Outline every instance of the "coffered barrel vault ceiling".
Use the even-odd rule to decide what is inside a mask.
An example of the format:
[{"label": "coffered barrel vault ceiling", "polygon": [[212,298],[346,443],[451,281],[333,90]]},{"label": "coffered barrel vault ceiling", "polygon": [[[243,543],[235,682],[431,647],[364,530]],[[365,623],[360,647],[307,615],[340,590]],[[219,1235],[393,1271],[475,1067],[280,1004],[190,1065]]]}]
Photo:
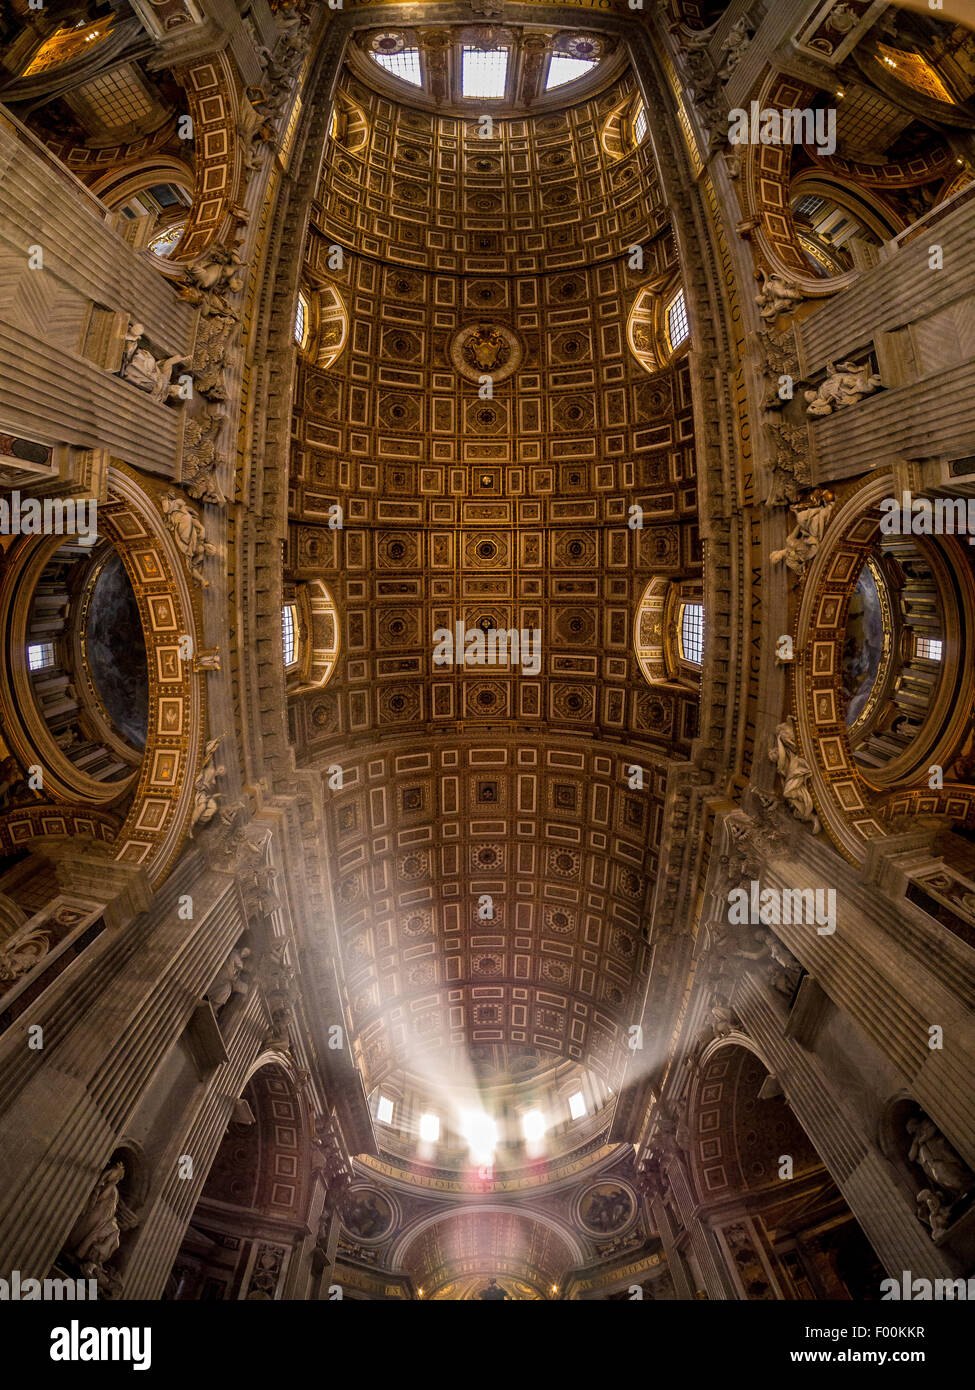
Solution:
[{"label": "coffered barrel vault ceiling", "polygon": [[[671,682],[648,685],[632,653],[635,608],[650,578],[694,579],[701,567],[692,412],[686,357],[650,373],[627,345],[627,320],[637,295],[665,297],[679,282],[676,249],[649,142],[625,138],[641,99],[627,68],[605,90],[564,110],[495,120],[488,138],[470,121],[400,106],[365,83],[361,63],[344,77],[305,249],[302,283],[312,311],[338,293],[348,316],[347,345],[327,371],[319,368],[314,332],[299,354],[290,471],[289,582],[323,580],[337,600],[343,651],[328,688],[292,698],[291,722],[300,761],[322,769],[335,910],[366,1089],[426,1054],[482,1047],[536,1048],[589,1066],[611,1085],[619,1080],[628,1026],[640,1018],[649,964],[648,929],[667,759],[687,757],[696,730],[697,690]],[[539,630],[541,669],[433,665],[434,630],[464,626]],[[477,917],[479,895],[492,895],[495,919]],[[627,785],[633,762],[646,769],[643,789]],[[644,509],[643,529],[627,525],[633,503]],[[343,767],[342,789],[327,785],[336,761]],[[493,396],[478,394],[483,372],[493,375]],[[342,528],[327,524],[336,503],[343,509]],[[632,246],[643,247],[643,268],[630,264]]]},{"label": "coffered barrel vault ceiling", "polygon": [[[444,747],[381,748],[345,767],[345,789],[331,794],[328,853],[335,870],[335,906],[367,1090],[395,1068],[415,1069],[425,1055],[465,1043],[479,1049],[499,1042],[538,1049],[587,1064],[612,1083],[625,1056],[626,1026],[638,1017],[648,969],[647,908],[655,867],[663,777],[649,773],[645,792],[627,791],[618,754],[589,743],[513,738],[508,742],[455,741]],[[492,898],[493,919],[478,915],[484,894]]]}]

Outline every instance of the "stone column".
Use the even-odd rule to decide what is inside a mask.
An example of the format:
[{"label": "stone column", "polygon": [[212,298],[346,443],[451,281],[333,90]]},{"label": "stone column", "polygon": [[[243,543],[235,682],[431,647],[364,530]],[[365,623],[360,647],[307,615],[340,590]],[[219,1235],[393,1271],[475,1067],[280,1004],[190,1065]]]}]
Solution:
[{"label": "stone column", "polygon": [[712,1231],[700,1218],[700,1212],[682,1160],[671,1156],[666,1165],[666,1174],[679,1218],[687,1234],[689,1244],[705,1285],[705,1291],[711,1300],[734,1299],[737,1295],[725,1268],[725,1264]]},{"label": "stone column", "polygon": [[[17,1268],[36,1277],[44,1276],[155,1073],[185,1028],[200,998],[245,925],[238,888],[227,875],[201,870],[198,856],[188,856],[145,912],[106,929],[15,1022],[0,1039],[0,1167],[5,1179],[0,1196],[0,1267]],[[178,895],[192,890],[195,920],[184,921],[176,912]],[[45,1045],[39,1050],[29,1046],[29,1027],[41,1026]],[[84,861],[68,865],[66,874],[80,876],[98,870]],[[125,873],[123,867],[109,861],[107,874]]]},{"label": "stone column", "polygon": [[[911,904],[878,897],[876,887],[838,856],[822,837],[802,836],[803,858],[777,858],[769,863],[761,883],[781,890],[812,887],[836,892],[838,919],[835,934],[819,935],[815,926],[785,923],[773,929],[838,1007],[845,1011],[896,1070],[923,1110],[931,1117],[969,1165],[975,1168],[975,954],[957,937]],[[930,1029],[937,1024],[943,1031],[943,1047],[932,1049]]]},{"label": "stone column", "polygon": [[673,1228],[667,1207],[658,1194],[647,1195],[646,1201],[652,1224],[660,1238],[667,1257],[668,1265],[678,1298],[683,1299],[693,1299],[695,1295],[694,1285],[685,1261],[676,1244],[676,1234]]}]

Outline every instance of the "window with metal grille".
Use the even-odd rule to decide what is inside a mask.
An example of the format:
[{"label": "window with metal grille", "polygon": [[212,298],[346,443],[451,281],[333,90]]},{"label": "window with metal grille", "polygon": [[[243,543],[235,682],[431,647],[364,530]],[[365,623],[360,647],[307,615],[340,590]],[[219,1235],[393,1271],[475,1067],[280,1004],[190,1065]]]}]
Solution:
[{"label": "window with metal grille", "polygon": [[284,661],[286,667],[294,665],[297,659],[297,636],[294,605],[286,604],[282,609],[282,626]]},{"label": "window with metal grille", "polygon": [[32,644],[28,645],[28,670],[35,671],[54,666],[54,649],[52,643],[44,642],[45,643]]},{"label": "window with metal grille", "polygon": [[684,660],[695,665],[703,665],[704,610],[702,605],[694,603],[685,603],[682,608],[681,614],[680,635],[681,655]]},{"label": "window with metal grille", "polygon": [[76,90],[77,94],[109,129],[115,129],[134,124],[152,115],[153,107],[138,74],[130,63],[90,80]]},{"label": "window with metal grille", "polygon": [[384,70],[414,85],[422,86],[419,48],[407,48],[395,54],[372,53],[375,60]]},{"label": "window with metal grille", "polygon": [[305,336],[306,324],[306,309],[304,296],[299,293],[294,326],[294,336],[296,344],[299,346],[303,345]]},{"label": "window with metal grille", "polygon": [[920,658],[940,662],[942,658],[943,645],[942,640],[917,636],[915,640],[915,655]]},{"label": "window with metal grille", "polygon": [[648,119],[646,109],[642,104],[635,118],[633,130],[635,140],[637,144],[642,143],[648,132]]},{"label": "window with metal grille", "polygon": [[553,54],[550,59],[546,83],[546,90],[551,90],[566,84],[579,78],[596,66],[596,62],[589,59],[582,59],[560,54]]},{"label": "window with metal grille", "polygon": [[462,51],[462,93],[464,97],[473,98],[499,99],[504,97],[508,62],[508,48],[483,50],[465,44]]},{"label": "window with metal grille", "polygon": [[667,329],[671,352],[677,349],[689,336],[689,323],[683,290],[679,290],[668,307],[667,314]]}]

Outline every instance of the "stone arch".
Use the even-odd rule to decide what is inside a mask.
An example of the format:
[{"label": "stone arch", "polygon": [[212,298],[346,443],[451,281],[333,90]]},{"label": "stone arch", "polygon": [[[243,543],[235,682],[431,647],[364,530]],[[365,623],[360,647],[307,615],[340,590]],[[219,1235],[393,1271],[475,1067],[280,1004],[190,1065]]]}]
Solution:
[{"label": "stone arch", "polygon": [[[439,1211],[415,1224],[398,1238],[390,1254],[390,1268],[409,1274],[415,1283],[423,1283],[425,1271],[438,1264],[441,1275],[440,1282],[424,1292],[436,1298],[474,1298],[490,1277],[496,1277],[501,1286],[510,1290],[513,1281],[523,1282],[526,1287],[514,1289],[521,1297],[550,1298],[554,1287],[561,1287],[567,1271],[584,1260],[583,1248],[571,1229],[547,1214],[515,1204],[490,1202],[453,1211]],[[536,1256],[536,1264],[527,1267],[523,1256],[528,1249]],[[464,1287],[456,1287],[459,1278]]]}]

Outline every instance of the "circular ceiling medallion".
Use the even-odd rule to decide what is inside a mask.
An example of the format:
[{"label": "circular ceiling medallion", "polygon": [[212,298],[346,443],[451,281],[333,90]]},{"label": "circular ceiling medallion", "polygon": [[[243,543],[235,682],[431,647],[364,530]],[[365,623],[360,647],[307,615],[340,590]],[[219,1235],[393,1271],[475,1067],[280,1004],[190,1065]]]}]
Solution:
[{"label": "circular ceiling medallion", "polygon": [[464,325],[454,336],[449,346],[449,357],[456,370],[468,380],[479,383],[482,376],[490,376],[495,384],[511,376],[520,365],[524,353],[520,340],[512,330],[503,325],[487,322]]},{"label": "circular ceiling medallion", "polygon": [[382,1239],[391,1229],[394,1219],[393,1208],[386,1195],[371,1187],[358,1187],[350,1191],[343,1204],[342,1221],[347,1232],[362,1242],[370,1242]]},{"label": "circular ceiling medallion", "polygon": [[580,1224],[586,1231],[599,1236],[615,1234],[631,1223],[637,1211],[637,1205],[633,1194],[629,1187],[617,1182],[604,1180],[586,1189],[579,1197],[576,1214]]}]

